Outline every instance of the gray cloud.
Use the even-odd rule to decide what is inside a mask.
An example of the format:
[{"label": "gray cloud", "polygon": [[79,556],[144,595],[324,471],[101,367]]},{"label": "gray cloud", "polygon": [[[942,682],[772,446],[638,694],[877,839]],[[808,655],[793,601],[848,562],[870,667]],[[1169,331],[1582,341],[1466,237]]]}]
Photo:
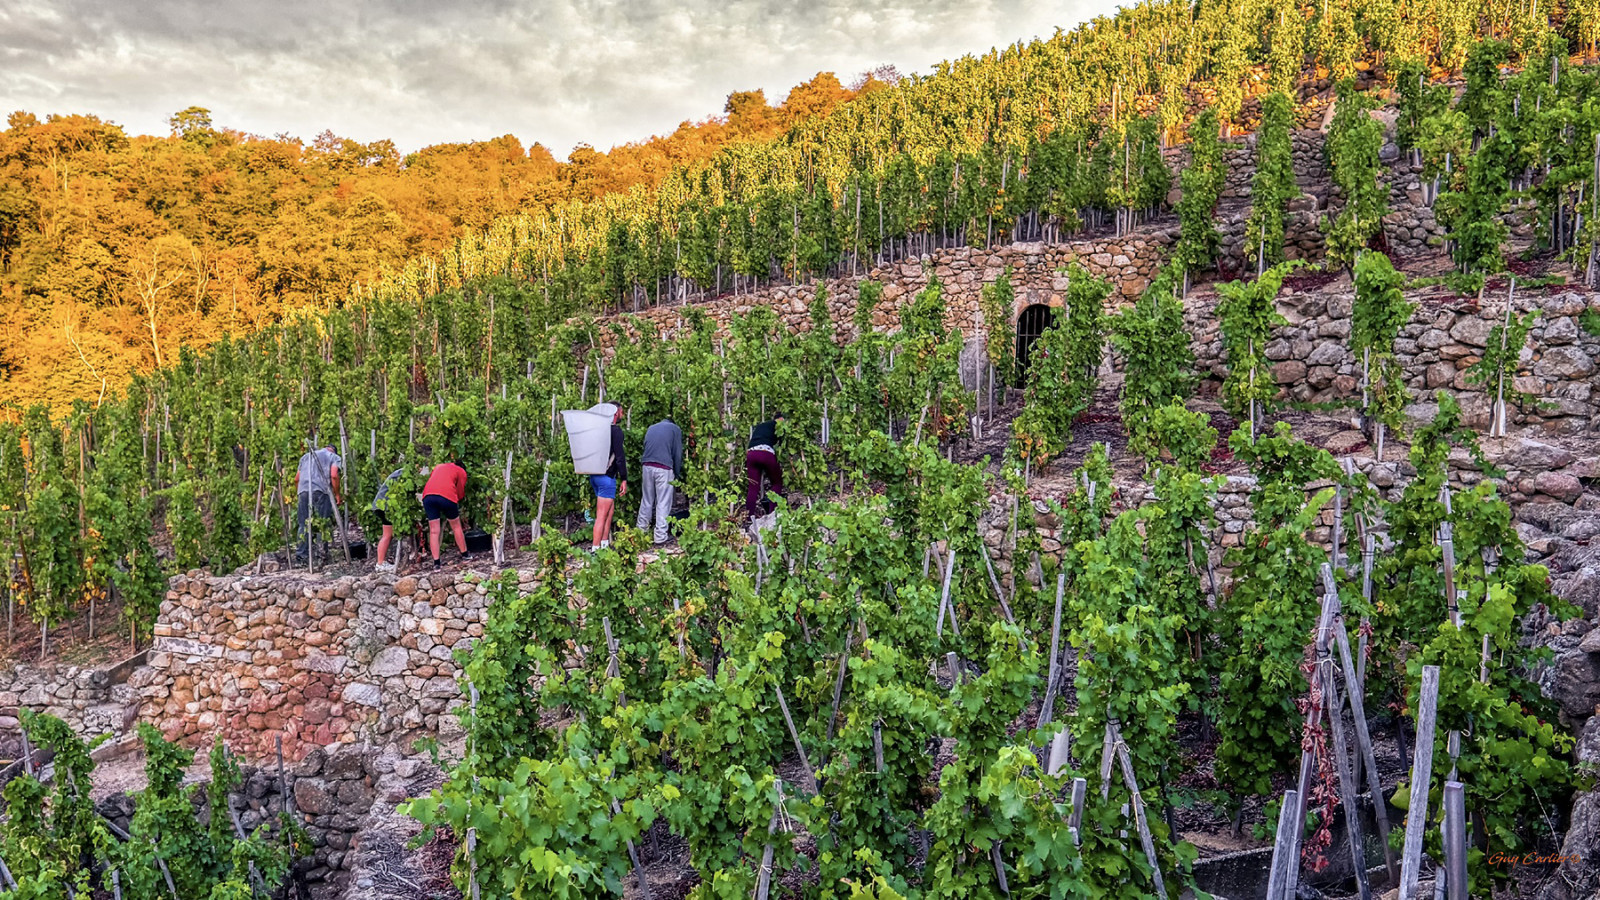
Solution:
[{"label": "gray cloud", "polygon": [[679,122],[719,112],[729,91],[762,88],[772,102],[819,71],[833,71],[845,82],[877,64],[894,63],[905,73],[924,72],[937,61],[1043,35],[1112,9],[1111,0],[813,0],[458,0],[278,0],[270,3],[239,0],[0,0],[0,112],[89,113],[120,123],[132,132],[164,134],[169,114],[193,104],[208,107],[219,125],[265,134],[288,133],[308,140],[325,128],[362,141],[390,137],[403,149],[514,134],[528,144],[541,141],[561,157],[580,141],[602,148],[672,130]]}]

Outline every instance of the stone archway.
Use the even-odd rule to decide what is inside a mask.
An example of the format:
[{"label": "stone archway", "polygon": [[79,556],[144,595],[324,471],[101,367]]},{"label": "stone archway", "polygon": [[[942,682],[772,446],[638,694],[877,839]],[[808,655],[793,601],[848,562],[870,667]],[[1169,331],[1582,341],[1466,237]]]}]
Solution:
[{"label": "stone archway", "polygon": [[1059,309],[1050,305],[1036,303],[1024,307],[1017,316],[1016,343],[1016,361],[1015,370],[1017,387],[1025,387],[1030,357],[1034,344],[1047,328],[1055,326]]}]

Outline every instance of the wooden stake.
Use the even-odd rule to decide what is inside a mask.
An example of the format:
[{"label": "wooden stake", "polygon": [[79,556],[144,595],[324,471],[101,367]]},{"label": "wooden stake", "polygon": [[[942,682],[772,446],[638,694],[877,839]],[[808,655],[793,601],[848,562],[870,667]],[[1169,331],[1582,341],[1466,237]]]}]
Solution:
[{"label": "wooden stake", "polygon": [[819,792],[815,776],[788,707],[780,685],[775,685],[775,690],[780,709],[800,758],[806,781],[806,786],[808,793],[814,796]]},{"label": "wooden stake", "polygon": [[1422,846],[1428,818],[1428,803],[1440,670],[1438,666],[1423,666],[1410,787],[1410,798],[1402,859],[1402,871],[1399,886],[1399,900],[1412,900],[1416,899],[1421,864]]},{"label": "wooden stake", "polygon": [[[770,890],[775,845],[770,840],[764,845],[761,863],[758,872],[758,880],[755,892],[755,900],[767,900]],[[776,784],[778,795],[777,803],[769,823],[769,838],[776,835],[781,818],[784,799],[782,781],[778,780]]]},{"label": "wooden stake", "polygon": [[986,549],[981,551],[990,583],[995,592],[1004,616],[1009,624],[1016,625],[1016,622],[997,577]]},{"label": "wooden stake", "polygon": [[1113,763],[1114,744],[1113,733],[1110,720],[1108,720],[1105,728],[1100,765],[1101,790],[1100,788],[1102,803],[1109,798],[1110,781]]},{"label": "wooden stake", "polygon": [[1455,582],[1455,560],[1452,523],[1448,522],[1441,523],[1440,530],[1439,543],[1442,553],[1445,599],[1450,622],[1459,629],[1462,623],[1458,597]]},{"label": "wooden stake", "polygon": [[[949,605],[949,595],[956,555],[956,549],[951,546],[947,557],[942,587],[938,621],[936,625],[936,636],[942,636],[943,626],[946,609]],[[953,608],[949,610],[949,615],[955,635],[959,638],[959,628],[956,624],[956,618]]]},{"label": "wooden stake", "polygon": [[1068,823],[1075,845],[1081,842],[1079,838],[1086,791],[1086,780],[1082,777],[1075,777],[1072,782],[1071,797],[1071,811]]},{"label": "wooden stake", "polygon": [[1296,790],[1290,789],[1285,792],[1281,805],[1267,892],[1265,900],[1290,900],[1286,892],[1289,871],[1298,867],[1298,860],[1291,858],[1297,853],[1295,836],[1303,825],[1303,821],[1294,820],[1295,812],[1299,807],[1299,796]]},{"label": "wooden stake", "polygon": [[1162,900],[1166,900],[1167,894],[1160,864],[1146,818],[1144,805],[1126,745],[1121,738],[1117,725],[1114,720],[1109,724],[1114,740],[1115,751],[1120,765],[1125,784],[1130,793],[1135,823],[1144,851],[1150,866],[1156,894]]},{"label": "wooden stake", "polygon": [[1049,724],[1053,718],[1053,707],[1059,682],[1060,672],[1058,649],[1060,633],[1062,604],[1066,577],[1064,572],[1058,574],[1058,587],[1055,599],[1049,659],[1047,663],[1047,685],[1044,699],[1036,726],[1041,727]]},{"label": "wooden stake", "polygon": [[[1340,798],[1345,810],[1345,821],[1359,897],[1363,900],[1370,900],[1371,894],[1366,873],[1364,846],[1358,806],[1356,801],[1357,791],[1355,780],[1350,769],[1350,762],[1343,722],[1342,707],[1334,677],[1334,667],[1331,658],[1324,652],[1318,666],[1333,742],[1333,751],[1339,783]],[[1374,793],[1374,805],[1384,802],[1381,794]]]},{"label": "wooden stake", "polygon": [[1049,745],[1049,752],[1046,772],[1050,775],[1056,775],[1070,766],[1070,735],[1068,729],[1063,727],[1052,738]]},{"label": "wooden stake", "polygon": [[1398,873],[1394,853],[1388,842],[1389,825],[1386,800],[1383,796],[1367,721],[1364,711],[1364,688],[1358,679],[1352,679],[1351,653],[1342,614],[1335,619],[1334,635],[1346,681],[1347,691],[1351,706],[1357,741],[1356,771],[1353,780],[1359,784],[1364,763],[1368,789],[1373,799],[1379,841],[1383,848],[1390,884],[1396,883]]}]

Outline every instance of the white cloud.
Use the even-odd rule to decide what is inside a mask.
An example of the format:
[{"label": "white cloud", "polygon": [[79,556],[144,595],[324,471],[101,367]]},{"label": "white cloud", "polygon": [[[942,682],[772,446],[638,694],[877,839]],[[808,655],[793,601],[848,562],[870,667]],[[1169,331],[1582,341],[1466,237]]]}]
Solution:
[{"label": "white cloud", "polygon": [[470,0],[445,4],[421,0],[244,2],[240,0],[0,0],[0,104],[41,114],[80,112],[108,118],[137,133],[165,133],[167,116],[192,104],[209,107],[217,124],[263,134],[289,133],[308,140],[326,128],[363,142],[391,137],[402,149],[515,134],[527,145],[539,141],[561,155],[581,141],[602,148],[672,130],[681,121],[719,113],[729,91],[762,88],[772,102],[819,71],[834,71],[843,82],[879,64],[893,63],[906,73],[925,71],[938,61],[1037,36],[1111,10],[1110,0],[979,0],[855,0],[679,0]]}]

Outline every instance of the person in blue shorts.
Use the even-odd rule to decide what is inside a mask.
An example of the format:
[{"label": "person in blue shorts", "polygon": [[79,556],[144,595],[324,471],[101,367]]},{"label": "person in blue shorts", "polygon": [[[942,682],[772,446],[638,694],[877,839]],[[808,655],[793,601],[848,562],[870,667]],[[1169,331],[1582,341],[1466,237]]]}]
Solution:
[{"label": "person in blue shorts", "polygon": [[627,486],[627,472],[623,430],[619,424],[624,412],[619,406],[613,415],[610,438],[610,451],[608,467],[603,475],[589,475],[590,484],[595,493],[597,500],[591,550],[603,549],[609,546],[615,502],[618,497],[625,495]]}]

